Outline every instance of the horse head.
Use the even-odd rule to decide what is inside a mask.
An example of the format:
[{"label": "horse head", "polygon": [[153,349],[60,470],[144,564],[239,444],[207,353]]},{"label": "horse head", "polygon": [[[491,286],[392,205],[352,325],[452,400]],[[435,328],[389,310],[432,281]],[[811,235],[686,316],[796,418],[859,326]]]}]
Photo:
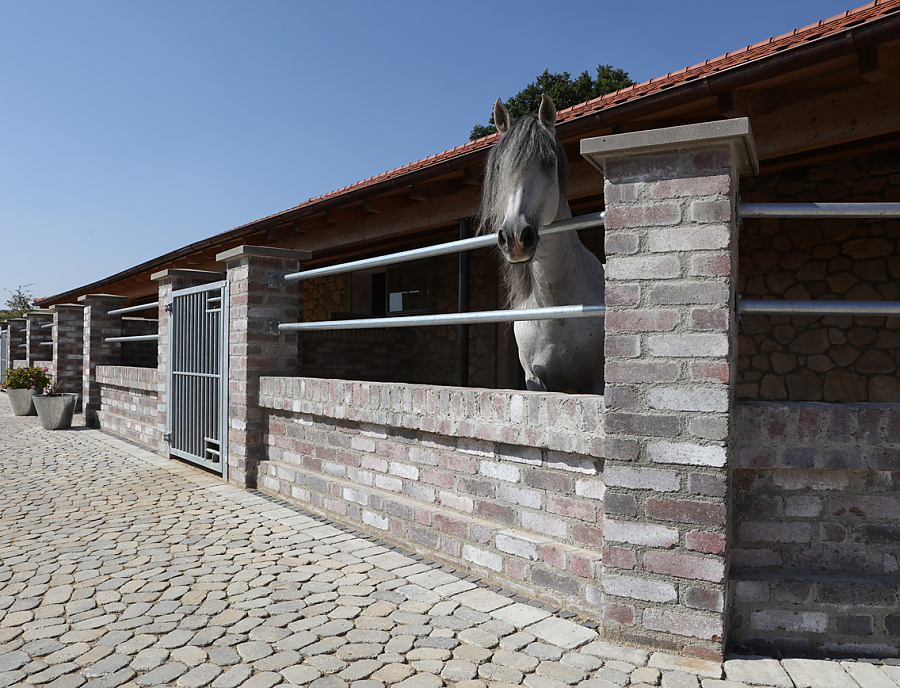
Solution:
[{"label": "horse head", "polygon": [[525,117],[514,123],[499,98],[494,105],[494,120],[502,138],[490,152],[486,165],[482,204],[482,228],[489,226],[496,232],[498,246],[508,262],[512,264],[527,264],[533,259],[540,239],[540,229],[557,218],[561,200],[565,202],[564,188],[568,171],[565,155],[555,133],[556,109],[551,98],[543,94],[538,115]]}]

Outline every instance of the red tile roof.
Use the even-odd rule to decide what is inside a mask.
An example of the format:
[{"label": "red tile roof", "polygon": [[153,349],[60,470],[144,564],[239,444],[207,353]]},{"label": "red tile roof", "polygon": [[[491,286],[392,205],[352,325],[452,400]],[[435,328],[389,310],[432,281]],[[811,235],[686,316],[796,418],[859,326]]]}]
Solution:
[{"label": "red tile roof", "polygon": [[[778,53],[790,48],[838,33],[849,28],[900,11],[900,0],[875,0],[867,4],[834,16],[702,62],[674,71],[559,111],[556,120],[561,124],[601,110],[659,92],[677,85]],[[373,185],[491,145],[497,140],[497,133],[455,147],[308,200],[292,208],[251,223],[253,224]]]}]

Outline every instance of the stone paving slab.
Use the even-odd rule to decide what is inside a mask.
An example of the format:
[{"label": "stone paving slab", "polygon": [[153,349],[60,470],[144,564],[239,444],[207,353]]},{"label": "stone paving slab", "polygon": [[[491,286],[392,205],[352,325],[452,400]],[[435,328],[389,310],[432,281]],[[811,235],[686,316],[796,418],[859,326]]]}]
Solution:
[{"label": "stone paving slab", "polygon": [[317,688],[505,688],[509,686],[601,688],[619,687],[786,688],[837,686],[852,688],[900,688],[898,663],[734,658],[722,664],[621,646],[600,640],[594,627],[574,621],[570,615],[518,597],[402,549],[255,492],[239,490],[190,465],[169,460],[84,426],[65,431],[43,431],[36,418],[12,416],[5,394],[0,394],[0,688],[133,688],[156,685],[189,688],[265,688],[278,685]]}]

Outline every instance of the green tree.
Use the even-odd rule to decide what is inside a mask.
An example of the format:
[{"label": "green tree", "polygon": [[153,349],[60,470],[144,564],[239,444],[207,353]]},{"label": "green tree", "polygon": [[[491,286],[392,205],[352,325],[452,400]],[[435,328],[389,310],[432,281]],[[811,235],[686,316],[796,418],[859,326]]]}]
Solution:
[{"label": "green tree", "polygon": [[[505,104],[514,121],[527,114],[538,112],[542,94],[546,93],[552,98],[558,110],[570,107],[634,84],[626,71],[608,65],[598,65],[596,79],[592,78],[588,71],[584,71],[573,80],[568,71],[558,74],[546,70],[521,91],[507,100]],[[488,125],[475,125],[470,134],[470,141],[497,132],[492,115]]]},{"label": "green tree", "polygon": [[22,317],[26,313],[34,310],[33,296],[28,289],[32,284],[18,286],[15,291],[5,289],[10,295],[5,304],[6,309],[0,309],[0,320]]}]

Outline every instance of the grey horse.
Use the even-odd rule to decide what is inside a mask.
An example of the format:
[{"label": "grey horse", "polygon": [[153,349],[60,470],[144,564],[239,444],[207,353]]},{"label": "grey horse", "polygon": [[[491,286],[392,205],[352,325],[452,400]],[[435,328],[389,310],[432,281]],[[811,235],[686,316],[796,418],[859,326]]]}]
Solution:
[{"label": "grey horse", "polygon": [[[494,121],[502,136],[487,158],[482,194],[479,234],[495,232],[502,257],[502,269],[508,289],[510,307],[517,309],[579,304],[594,305],[604,304],[604,268],[596,256],[583,245],[574,231],[541,237],[541,229],[554,221],[571,217],[566,192],[568,165],[563,148],[555,134],[556,109],[550,97],[544,94],[538,115],[527,116],[512,124],[507,110],[498,98],[494,108]],[[602,394],[604,383],[604,330],[602,318],[516,321],[514,330],[520,361],[524,369],[528,390]]]}]

